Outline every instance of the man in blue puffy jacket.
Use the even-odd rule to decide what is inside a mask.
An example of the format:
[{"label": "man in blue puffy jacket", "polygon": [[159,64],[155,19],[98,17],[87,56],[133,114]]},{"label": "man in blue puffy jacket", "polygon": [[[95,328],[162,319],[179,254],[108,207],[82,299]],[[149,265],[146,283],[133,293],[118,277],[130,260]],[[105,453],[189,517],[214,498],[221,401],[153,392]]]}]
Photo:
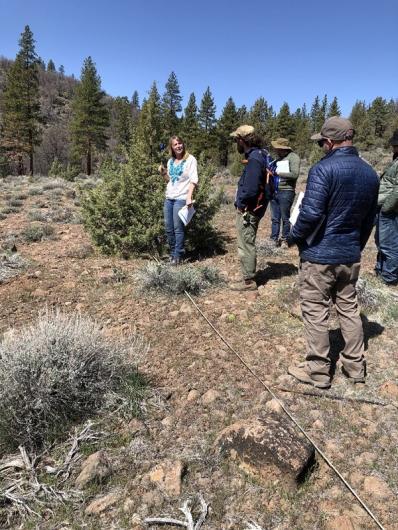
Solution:
[{"label": "man in blue puffy jacket", "polygon": [[324,157],[310,169],[305,193],[298,218],[289,235],[288,244],[297,244],[300,252],[299,287],[301,308],[307,336],[308,348],[305,362],[288,368],[288,373],[301,382],[320,388],[329,388],[331,384],[331,365],[328,323],[331,299],[335,305],[345,345],[341,355],[343,374],[356,384],[365,382],[366,369],[365,365],[363,331],[356,295],[356,283],[359,275],[361,254],[371,233],[376,212],[379,181],[377,174],[359,155],[353,144],[354,130],[350,121],[340,117],[331,117],[325,121],[320,133],[312,136],[325,153]]}]

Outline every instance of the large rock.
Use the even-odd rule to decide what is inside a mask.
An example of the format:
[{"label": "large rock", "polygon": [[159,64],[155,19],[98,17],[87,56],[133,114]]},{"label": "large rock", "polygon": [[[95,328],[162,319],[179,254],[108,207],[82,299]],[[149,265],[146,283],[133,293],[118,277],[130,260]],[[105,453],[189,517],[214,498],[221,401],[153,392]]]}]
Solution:
[{"label": "large rock", "polygon": [[276,481],[289,489],[294,489],[302,477],[314,462],[315,452],[311,444],[299,433],[295,429],[290,421],[284,416],[271,412],[262,417],[237,422],[223,430],[219,435],[216,442],[221,452],[230,456],[233,460],[237,461],[240,467],[250,474],[257,476],[261,480],[272,483]]},{"label": "large rock", "polygon": [[179,459],[175,461],[165,461],[157,465],[149,472],[148,477],[151,482],[158,485],[167,494],[172,497],[177,497],[181,494],[182,478],[185,466]]},{"label": "large rock", "polygon": [[92,515],[99,514],[110,508],[116,504],[120,499],[120,495],[116,493],[110,493],[102,497],[96,499],[87,506],[85,510],[85,514]]},{"label": "large rock", "polygon": [[75,484],[77,488],[84,488],[88,484],[93,482],[102,483],[106,478],[112,474],[112,468],[108,458],[105,452],[101,450],[91,455],[83,462],[80,473],[76,479]]}]

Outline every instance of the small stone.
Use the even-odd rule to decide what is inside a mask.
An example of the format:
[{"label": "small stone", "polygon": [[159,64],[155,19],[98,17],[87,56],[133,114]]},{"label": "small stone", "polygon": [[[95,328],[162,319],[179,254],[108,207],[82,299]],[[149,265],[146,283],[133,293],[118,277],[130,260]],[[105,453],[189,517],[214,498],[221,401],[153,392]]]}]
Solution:
[{"label": "small stone", "polygon": [[327,521],[325,526],[325,530],[356,530],[351,518],[349,516],[345,515],[339,515]]},{"label": "small stone", "polygon": [[200,394],[197,390],[193,389],[191,390],[190,390],[187,396],[187,401],[190,402],[197,400],[200,395]]},{"label": "small stone", "polygon": [[40,288],[38,288],[32,292],[32,296],[37,297],[43,297],[47,296],[48,292]]},{"label": "small stone", "polygon": [[135,503],[133,499],[131,498],[127,498],[124,503],[123,506],[123,512],[125,513],[129,513],[133,512],[135,505]]},{"label": "small stone", "polygon": [[375,498],[379,500],[384,500],[392,496],[392,492],[387,483],[380,478],[372,476],[370,476],[365,478],[363,486],[365,492]]},{"label": "small stone", "polygon": [[364,452],[362,453],[356,457],[354,461],[356,465],[360,466],[364,465],[367,466],[373,464],[377,459],[377,455],[374,453],[368,452]]},{"label": "small stone", "polygon": [[324,424],[321,420],[317,419],[313,424],[312,427],[313,429],[320,430],[324,429]]},{"label": "small stone", "polygon": [[132,435],[134,435],[143,430],[145,427],[144,423],[136,418],[134,418],[128,423],[127,428],[128,432]]},{"label": "small stone", "polygon": [[166,461],[156,466],[149,472],[148,477],[151,482],[159,485],[166,493],[172,497],[177,497],[181,494],[182,478],[185,466],[179,459],[175,461]]},{"label": "small stone", "polygon": [[212,403],[217,400],[220,396],[220,394],[218,391],[211,389],[210,389],[202,396],[201,401],[204,405],[208,405]]},{"label": "small stone", "polygon": [[270,399],[265,405],[265,409],[269,412],[281,413],[283,411],[282,407],[279,402],[275,399]]},{"label": "small stone", "polygon": [[171,427],[174,424],[174,420],[172,416],[166,416],[161,422],[162,425],[167,428],[167,427]]},{"label": "small stone", "polygon": [[398,399],[398,386],[395,382],[391,381],[386,381],[380,388],[380,393],[385,396],[390,398],[397,399]]},{"label": "small stone", "polygon": [[241,320],[247,320],[249,319],[248,314],[248,312],[245,308],[244,310],[240,310],[239,312],[239,316]]},{"label": "small stone", "polygon": [[186,314],[192,314],[193,310],[192,306],[191,305],[187,303],[183,303],[181,307],[180,308],[180,312]]},{"label": "small stone", "polygon": [[88,483],[95,482],[101,483],[112,474],[112,469],[108,458],[105,452],[101,450],[89,456],[82,464],[80,473],[76,479],[75,484],[77,488],[84,488]]},{"label": "small stone", "polygon": [[173,311],[172,310],[169,314],[169,315],[171,318],[175,318],[179,315],[179,311],[177,310]]},{"label": "small stone", "polygon": [[98,514],[103,512],[117,503],[121,495],[114,493],[110,493],[102,497],[96,499],[85,509],[85,513],[89,515]]}]

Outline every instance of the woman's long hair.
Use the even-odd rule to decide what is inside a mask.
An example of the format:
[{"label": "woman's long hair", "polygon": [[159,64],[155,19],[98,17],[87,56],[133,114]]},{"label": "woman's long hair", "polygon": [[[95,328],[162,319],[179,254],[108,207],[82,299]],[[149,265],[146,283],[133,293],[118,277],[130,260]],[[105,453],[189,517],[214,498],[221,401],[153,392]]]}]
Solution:
[{"label": "woman's long hair", "polygon": [[186,148],[184,140],[179,136],[177,135],[173,135],[169,140],[168,147],[169,153],[172,158],[176,158],[175,154],[172,148],[172,142],[175,140],[182,143],[183,145],[183,157],[184,157],[186,152]]}]

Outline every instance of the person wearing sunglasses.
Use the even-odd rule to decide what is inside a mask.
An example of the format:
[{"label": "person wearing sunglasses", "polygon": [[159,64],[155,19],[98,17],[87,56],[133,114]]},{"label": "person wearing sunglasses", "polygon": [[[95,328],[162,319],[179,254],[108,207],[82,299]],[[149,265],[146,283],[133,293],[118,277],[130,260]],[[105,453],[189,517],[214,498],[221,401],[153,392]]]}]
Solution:
[{"label": "person wearing sunglasses", "polygon": [[310,169],[306,188],[299,215],[288,237],[288,245],[297,244],[300,252],[299,276],[298,281],[301,307],[308,345],[305,361],[297,366],[291,365],[287,372],[300,382],[310,384],[318,388],[330,388],[333,370],[330,349],[328,325],[331,301],[335,305],[345,345],[340,354],[343,374],[353,383],[364,383],[366,374],[363,331],[357,299],[356,284],[359,275],[361,255],[371,233],[376,212],[379,183],[378,175],[359,155],[357,149],[353,146],[354,128],[348,119],[336,116],[326,119],[320,132],[311,137],[322,149],[326,155]]}]

